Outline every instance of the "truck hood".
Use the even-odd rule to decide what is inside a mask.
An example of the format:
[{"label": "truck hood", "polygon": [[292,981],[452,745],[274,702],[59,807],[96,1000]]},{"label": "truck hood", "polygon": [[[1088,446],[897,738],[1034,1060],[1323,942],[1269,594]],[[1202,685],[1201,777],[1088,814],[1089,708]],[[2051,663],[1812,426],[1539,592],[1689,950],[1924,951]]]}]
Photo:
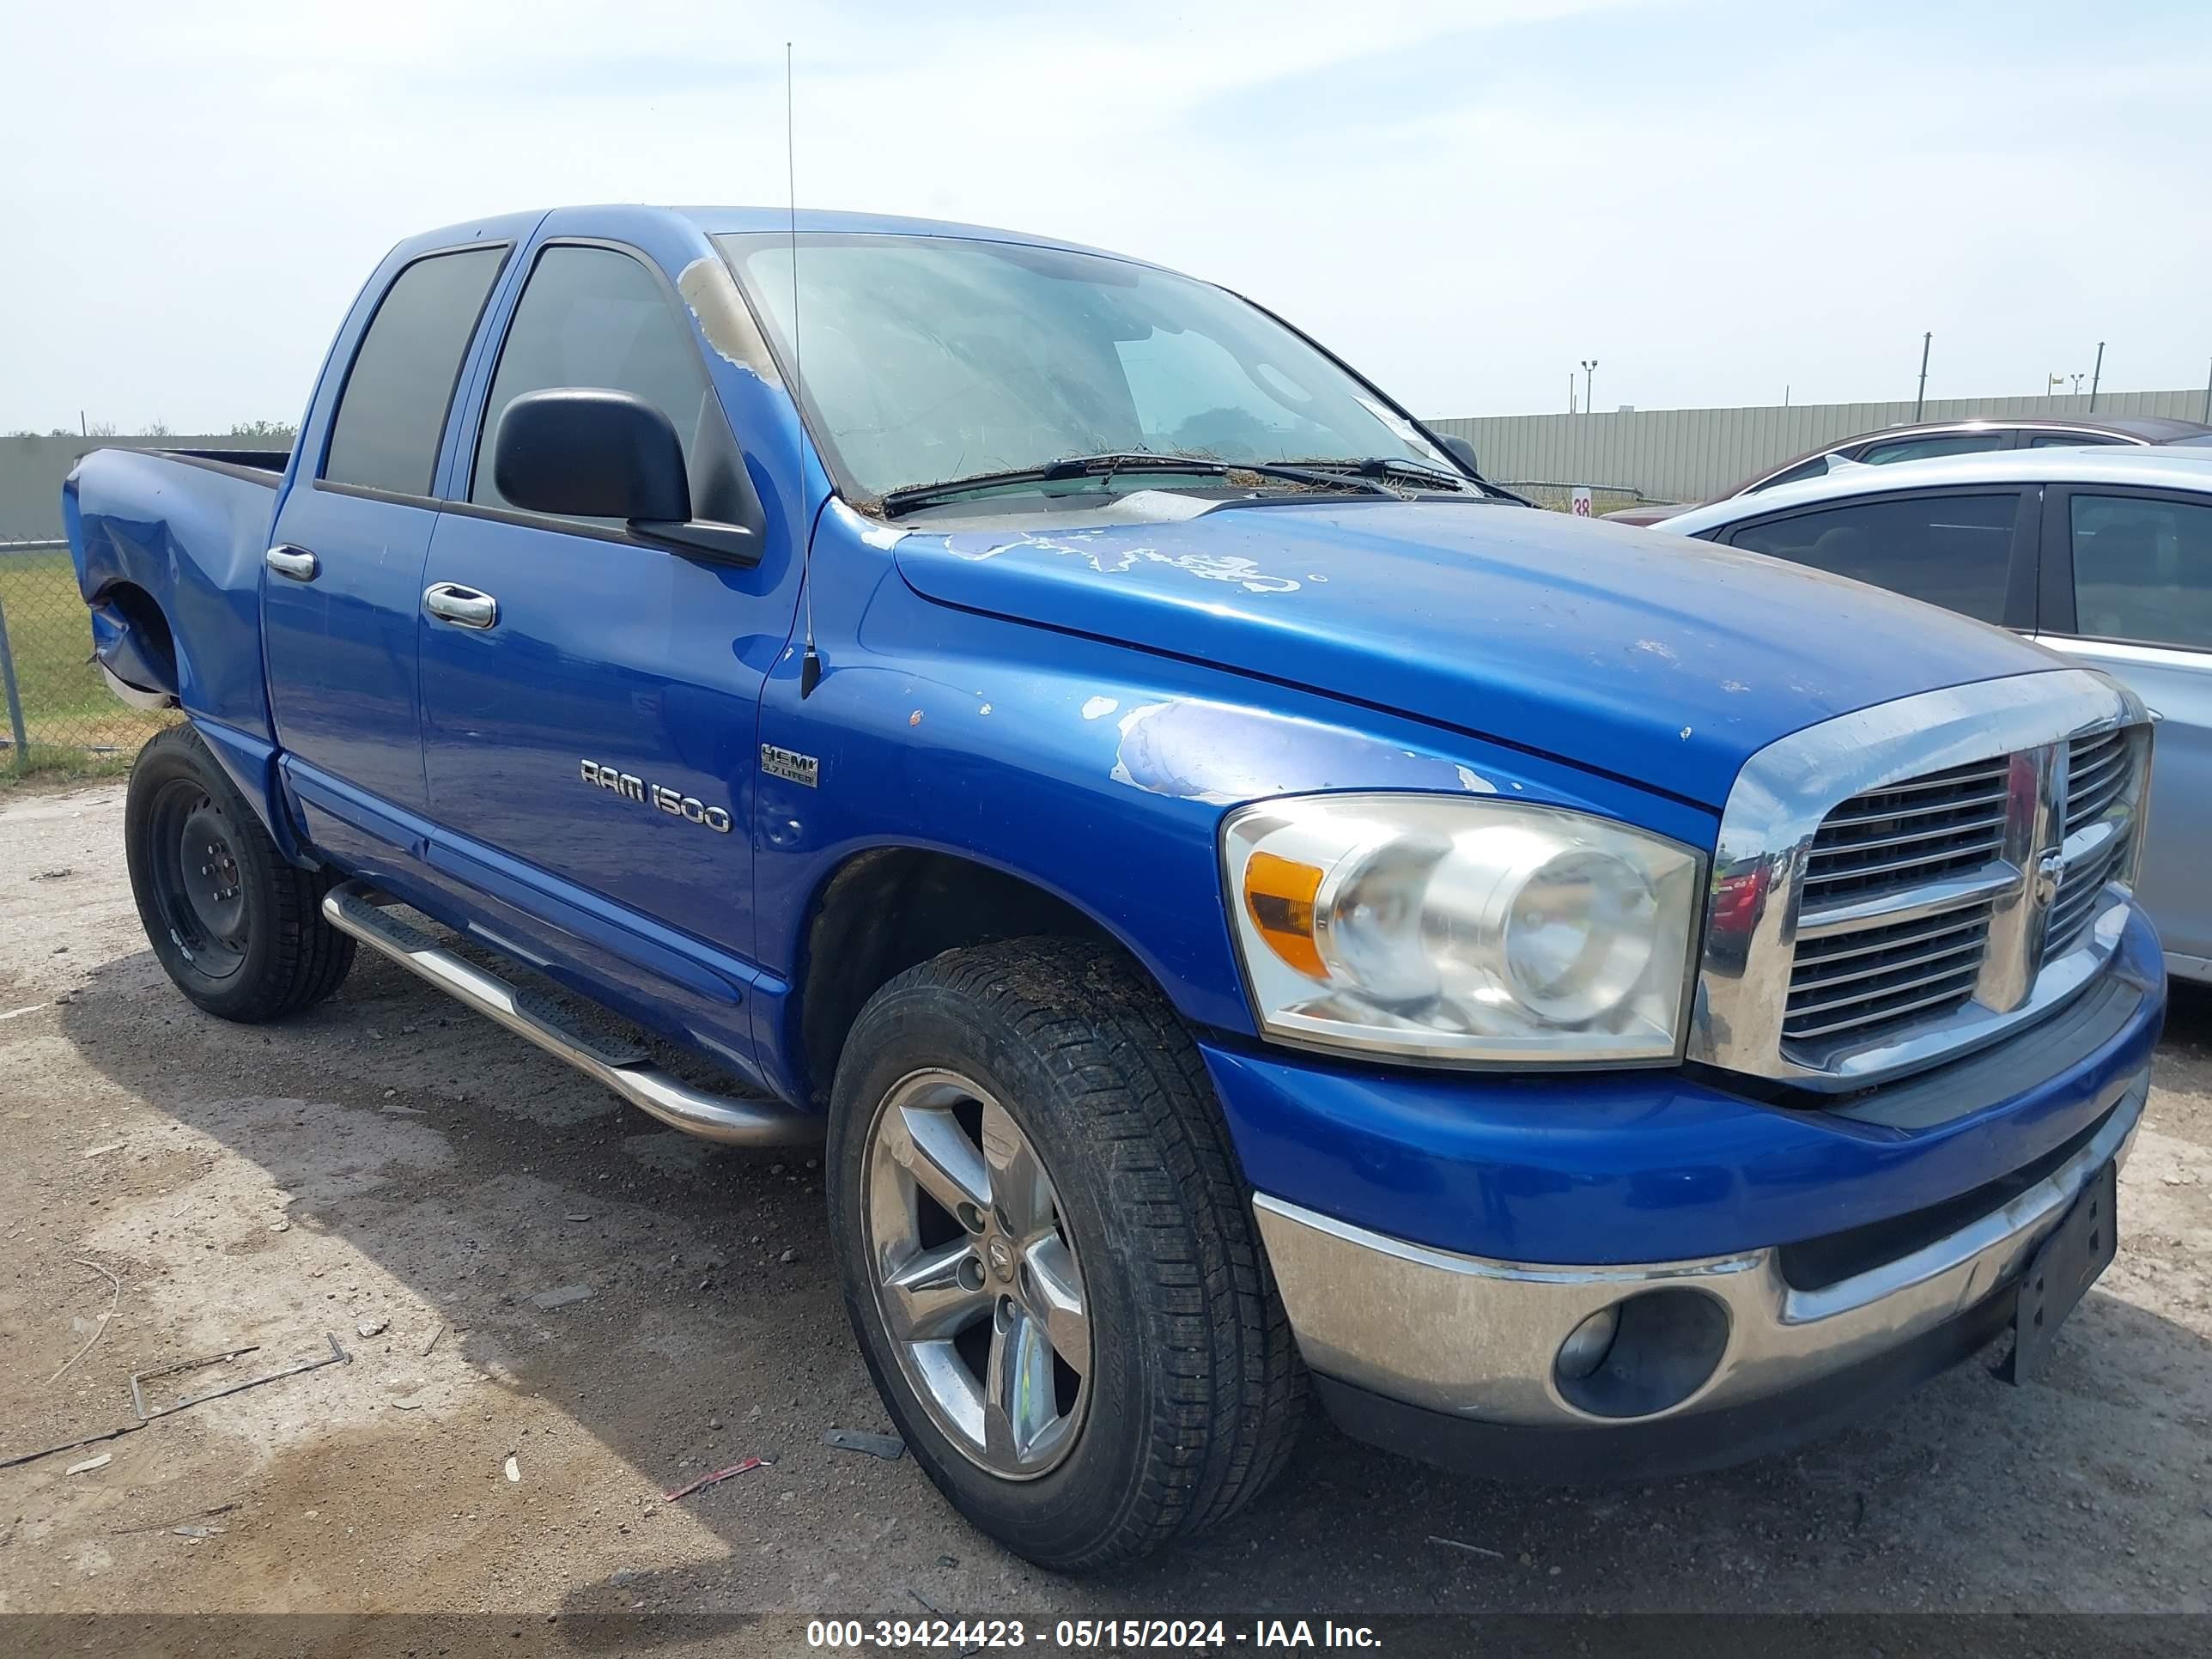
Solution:
[{"label": "truck hood", "polygon": [[983,530],[910,528],[894,554],[907,583],[936,601],[1227,667],[1451,726],[1717,808],[1747,757],[1789,732],[1878,702],[1960,683],[2063,667],[2056,655],[2004,632],[1869,586],[1695,540],[1537,511],[1463,501],[1331,500],[1222,507],[1172,521],[1134,524],[1026,518]]}]

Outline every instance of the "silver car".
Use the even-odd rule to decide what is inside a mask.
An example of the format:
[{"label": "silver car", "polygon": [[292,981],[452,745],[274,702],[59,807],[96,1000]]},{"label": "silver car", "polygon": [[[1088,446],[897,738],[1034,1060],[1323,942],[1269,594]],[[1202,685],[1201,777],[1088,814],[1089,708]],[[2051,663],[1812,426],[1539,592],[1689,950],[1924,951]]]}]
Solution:
[{"label": "silver car", "polygon": [[2160,719],[2140,896],[2159,927],[2172,974],[2212,982],[2212,862],[2189,852],[2195,830],[2212,821],[2212,453],[2185,448],[2036,448],[1873,466],[1845,464],[1823,476],[1695,508],[1653,527],[1781,558],[1875,585],[2026,635],[2068,656],[2103,668],[2131,686]]}]

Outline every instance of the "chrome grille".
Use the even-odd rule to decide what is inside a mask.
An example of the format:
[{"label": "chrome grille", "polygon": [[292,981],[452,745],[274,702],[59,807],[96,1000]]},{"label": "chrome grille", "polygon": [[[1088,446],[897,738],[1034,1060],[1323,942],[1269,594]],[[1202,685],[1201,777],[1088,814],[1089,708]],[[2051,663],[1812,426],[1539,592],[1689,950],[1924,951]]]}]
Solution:
[{"label": "chrome grille", "polygon": [[2009,761],[2000,757],[1951,769],[1857,796],[1842,804],[1824,820],[1809,849],[1803,878],[1804,902],[1809,906],[1858,897],[1980,868],[2001,851],[2004,832]]},{"label": "chrome grille", "polygon": [[2135,787],[2136,743],[2128,732],[2118,731],[2074,739],[2069,747],[2068,784],[2063,817],[2064,867],[2048,917],[2045,955],[2057,955],[2075,946],[2094,919],[2097,896],[2121,869],[2130,844],[2127,813],[2140,793]]},{"label": "chrome grille", "polygon": [[2124,839],[2114,836],[2077,864],[2069,865],[2049,914],[2045,956],[2056,956],[2075,946],[2094,918],[2096,897],[2113,876],[2125,850]]},{"label": "chrome grille", "polygon": [[1973,991],[1986,945],[1991,906],[1983,902],[1929,917],[1803,941],[1796,955],[1782,1033],[1786,1042],[1802,1042],[1873,1028],[1962,1001]]},{"label": "chrome grille", "polygon": [[[1984,873],[2003,853],[2011,775],[2010,757],[1996,756],[1890,784],[1846,799],[1824,818],[1808,850],[1802,884],[1802,916],[1819,926],[1824,910],[1863,909],[1892,895],[1909,897],[1942,882]],[[1893,1026],[1927,1018],[1966,1002],[1977,988],[1992,906],[1969,897],[1963,905],[1908,921],[1885,922],[1878,911],[1857,927],[1802,939],[1795,953],[1781,1035],[1786,1043],[1830,1042],[1849,1033],[1862,1039]]]},{"label": "chrome grille", "polygon": [[2055,1010],[2106,969],[2118,937],[2099,925],[2134,878],[2150,750],[2150,721],[2139,699],[2103,673],[2064,668],[1942,689],[1845,714],[1778,739],[1746,763],[1725,805],[1717,841],[1688,1059],[1818,1090],[1852,1089],[1926,1066]]},{"label": "chrome grille", "polygon": [[2120,799],[2130,780],[2129,734],[2117,731],[2074,740],[2069,746],[2069,778],[2063,829],[2069,836],[2096,820]]}]

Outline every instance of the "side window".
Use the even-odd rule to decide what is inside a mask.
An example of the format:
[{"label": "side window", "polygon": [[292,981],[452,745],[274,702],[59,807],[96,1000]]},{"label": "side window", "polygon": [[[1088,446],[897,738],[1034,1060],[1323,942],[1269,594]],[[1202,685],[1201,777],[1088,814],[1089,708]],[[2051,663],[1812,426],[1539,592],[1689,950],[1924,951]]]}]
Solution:
[{"label": "side window", "polygon": [[1866,582],[1986,622],[1998,623],[2002,617],[2019,495],[2008,493],[1960,495],[1923,495],[1851,504],[1747,526],[1735,533],[1729,544]]},{"label": "side window", "polygon": [[1830,456],[1824,454],[1802,463],[1756,484],[1743,494],[1759,493],[1767,489],[1810,478],[1824,476],[1829,470]]},{"label": "side window", "polygon": [[2106,434],[2045,432],[2033,434],[2028,439],[2028,447],[2037,449],[2065,447],[2101,447],[2124,443],[2124,440]]},{"label": "side window", "polygon": [[489,247],[427,257],[405,266],[387,289],[356,350],[338,401],[321,477],[329,481],[418,495],[429,494],[443,428],[465,353],[502,259],[504,249]]},{"label": "side window", "polygon": [[2212,503],[2075,495],[2070,500],[2071,539],[2078,632],[2084,635],[2197,649],[2212,649]]},{"label": "side window", "polygon": [[2013,446],[2014,434],[2009,429],[1950,434],[1889,441],[1873,444],[1863,451],[1857,459],[1866,465],[1883,465],[1921,459],[2008,449]]},{"label": "side window", "polygon": [[505,505],[493,477],[492,452],[500,420],[509,403],[524,393],[551,387],[611,388],[636,395],[666,414],[684,447],[696,506],[702,502],[727,429],[688,332],[654,276],[634,257],[606,248],[556,245],[541,253],[514,313],[487,399],[468,499],[480,504]]}]

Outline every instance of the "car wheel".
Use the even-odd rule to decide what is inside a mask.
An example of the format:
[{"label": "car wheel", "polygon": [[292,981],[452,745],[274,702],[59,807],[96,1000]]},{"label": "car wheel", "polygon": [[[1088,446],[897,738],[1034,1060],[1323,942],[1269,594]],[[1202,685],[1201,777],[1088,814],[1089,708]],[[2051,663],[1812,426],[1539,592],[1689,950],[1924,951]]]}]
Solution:
[{"label": "car wheel", "polygon": [[252,810],[190,726],[158,733],[140,752],[131,775],[125,808],[125,851],[134,897],[153,951],[173,981],[198,1006],[225,1018],[250,1024],[283,1017],[328,996],[343,981],[355,958],[355,941],[325,922],[319,907],[333,878],[327,872],[301,870],[284,859]]},{"label": "car wheel", "polygon": [[1304,1380],[1203,1065],[1188,1033],[1157,991],[1109,946],[1032,939],[950,952],[896,977],[869,1000],[849,1036],[836,1076],[829,1146],[830,1223],[849,1316],[885,1404],[928,1478],[976,1525],[1034,1563],[1063,1571],[1103,1567],[1229,1516],[1258,1492],[1285,1463],[1304,1413]]}]

